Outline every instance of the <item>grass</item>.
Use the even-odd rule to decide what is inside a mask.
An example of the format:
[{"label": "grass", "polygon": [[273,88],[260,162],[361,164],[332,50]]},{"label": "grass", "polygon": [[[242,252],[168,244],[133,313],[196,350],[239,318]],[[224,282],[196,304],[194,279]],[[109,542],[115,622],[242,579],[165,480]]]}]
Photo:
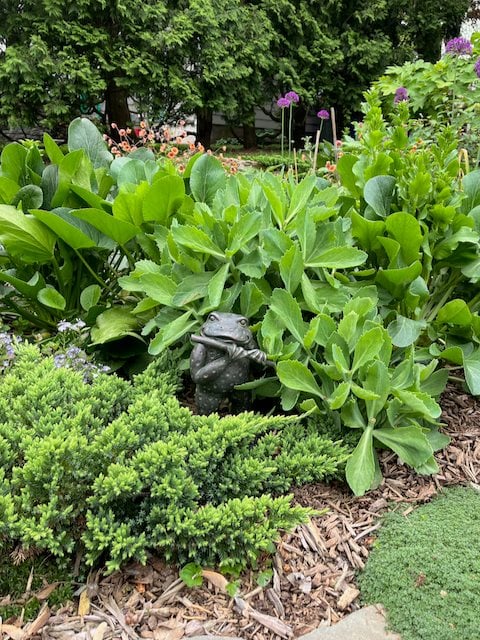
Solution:
[{"label": "grass", "polygon": [[[37,615],[43,603],[35,595],[48,585],[59,582],[57,586],[47,598],[50,607],[64,604],[73,598],[73,588],[71,568],[59,568],[54,561],[44,556],[25,561],[15,566],[7,555],[0,556],[0,600],[10,595],[10,602],[0,607],[0,619],[6,620],[13,617],[20,617],[23,608],[23,617],[25,621],[33,620]],[[31,572],[33,577],[30,589],[26,594],[27,586]]]},{"label": "grass", "polygon": [[419,507],[406,517],[396,512],[387,515],[377,541],[359,581],[362,597],[365,603],[382,603],[386,608],[390,627],[401,635],[402,640],[479,640],[480,636],[480,493],[474,489],[456,487],[449,489],[429,504]]}]

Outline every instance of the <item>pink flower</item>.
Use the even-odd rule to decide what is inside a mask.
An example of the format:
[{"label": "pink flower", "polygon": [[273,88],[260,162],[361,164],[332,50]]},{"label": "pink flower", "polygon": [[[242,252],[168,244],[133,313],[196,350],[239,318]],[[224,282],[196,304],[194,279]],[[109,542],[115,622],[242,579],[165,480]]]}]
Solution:
[{"label": "pink flower", "polygon": [[298,103],[300,99],[298,94],[294,91],[290,91],[285,94],[285,99],[289,100],[289,101],[294,103]]},{"label": "pink flower", "polygon": [[290,106],[291,103],[292,102],[285,97],[280,97],[277,101],[277,106],[281,108],[282,109]]}]

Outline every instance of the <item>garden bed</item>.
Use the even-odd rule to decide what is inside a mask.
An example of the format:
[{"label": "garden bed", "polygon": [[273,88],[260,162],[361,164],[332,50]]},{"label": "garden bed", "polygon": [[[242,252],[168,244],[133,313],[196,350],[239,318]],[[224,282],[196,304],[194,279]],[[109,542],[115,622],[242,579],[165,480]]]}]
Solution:
[{"label": "garden bed", "polygon": [[80,600],[53,613],[44,608],[38,619],[38,637],[52,639],[148,638],[171,640],[203,634],[231,635],[258,640],[272,640],[278,637],[297,637],[318,627],[333,624],[361,606],[354,575],[364,564],[375,538],[382,514],[393,508],[400,508],[406,515],[418,504],[429,501],[443,486],[476,484],[480,475],[480,402],[453,386],[449,386],[442,399],[444,430],[451,438],[451,444],[436,456],[441,471],[435,476],[419,476],[398,461],[394,453],[384,452],[380,458],[384,479],[380,487],[362,497],[354,497],[340,484],[315,484],[296,490],[296,499],[300,504],[320,509],[328,508],[328,513],[284,536],[278,544],[272,567],[272,580],[265,586],[258,586],[257,581],[266,565],[242,575],[237,597],[233,599],[224,592],[225,578],[214,572],[208,574],[201,587],[190,589],[179,579],[178,572],[153,556],[145,567],[133,564],[105,578],[101,572],[92,573]]}]

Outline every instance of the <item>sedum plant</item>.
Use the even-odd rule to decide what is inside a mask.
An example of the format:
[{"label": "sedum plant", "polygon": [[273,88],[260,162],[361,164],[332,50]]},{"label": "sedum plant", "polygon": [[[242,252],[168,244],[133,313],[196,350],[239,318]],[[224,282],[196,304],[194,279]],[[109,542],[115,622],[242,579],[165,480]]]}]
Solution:
[{"label": "sedum plant", "polygon": [[295,417],[264,417],[250,413],[225,418],[196,416],[180,405],[173,395],[178,383],[175,362],[167,351],[131,382],[101,373],[86,385],[80,372],[67,368],[56,368],[52,358],[44,358],[35,346],[21,344],[8,371],[0,378],[0,545],[6,550],[15,545],[50,553],[61,561],[83,546],[89,566],[102,559],[112,571],[131,558],[145,562],[148,550],[155,550],[170,561],[242,566],[253,561],[260,552],[269,550],[280,529],[289,529],[308,518],[310,511],[291,504],[291,496],[280,496],[294,485],[338,476],[348,455],[346,447],[319,434]]},{"label": "sedum plant", "polygon": [[292,404],[303,400],[302,408],[311,410],[316,403],[318,412],[329,414],[344,425],[358,431],[357,444],[346,465],[346,479],[355,493],[359,496],[380,483],[381,475],[376,449],[386,447],[397,453],[401,459],[421,473],[433,473],[438,469],[432,453],[446,445],[449,440],[438,432],[438,420],[441,410],[434,398],[443,390],[447,377],[445,371],[436,371],[437,360],[426,364],[415,362],[413,349],[400,361],[400,354],[393,351],[391,338],[378,313],[376,297],[372,289],[370,297],[362,297],[366,290],[346,304],[338,323],[326,314],[319,314],[308,323],[303,320],[300,307],[289,294],[281,290],[274,290],[270,319],[262,325],[262,333],[266,341],[270,340],[269,327],[280,327],[274,339],[288,342],[293,335],[298,346],[294,359],[279,361],[277,368],[278,377],[285,387],[293,391]]}]

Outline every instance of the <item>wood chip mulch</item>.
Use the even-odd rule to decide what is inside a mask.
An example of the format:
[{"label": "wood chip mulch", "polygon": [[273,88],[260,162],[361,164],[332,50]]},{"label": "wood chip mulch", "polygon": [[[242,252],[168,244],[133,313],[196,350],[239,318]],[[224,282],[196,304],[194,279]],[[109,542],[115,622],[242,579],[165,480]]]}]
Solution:
[{"label": "wood chip mulch", "polygon": [[[296,638],[317,628],[334,624],[347,614],[359,608],[359,593],[355,581],[355,573],[364,566],[380,524],[380,517],[388,510],[398,507],[405,516],[418,504],[428,502],[443,486],[480,484],[480,401],[466,394],[458,387],[450,386],[442,397],[444,432],[451,437],[451,445],[435,456],[441,471],[435,476],[418,476],[399,461],[395,454],[385,452],[380,456],[384,480],[379,488],[360,498],[352,496],[342,484],[320,484],[305,486],[295,491],[296,502],[327,512],[281,538],[271,565],[273,576],[268,585],[261,587],[256,582],[260,569],[243,574],[237,598],[231,598],[225,593],[226,579],[215,571],[205,571],[203,587],[188,589],[179,578],[176,570],[153,557],[145,567],[133,564],[107,578],[96,572],[91,576],[75,604],[52,613],[45,606],[36,621],[19,629],[18,638],[41,638],[45,640],[98,640],[151,638],[155,640],[178,640],[201,634],[235,636],[248,640],[269,640]],[[11,630],[11,637],[15,639],[15,630]]]}]

